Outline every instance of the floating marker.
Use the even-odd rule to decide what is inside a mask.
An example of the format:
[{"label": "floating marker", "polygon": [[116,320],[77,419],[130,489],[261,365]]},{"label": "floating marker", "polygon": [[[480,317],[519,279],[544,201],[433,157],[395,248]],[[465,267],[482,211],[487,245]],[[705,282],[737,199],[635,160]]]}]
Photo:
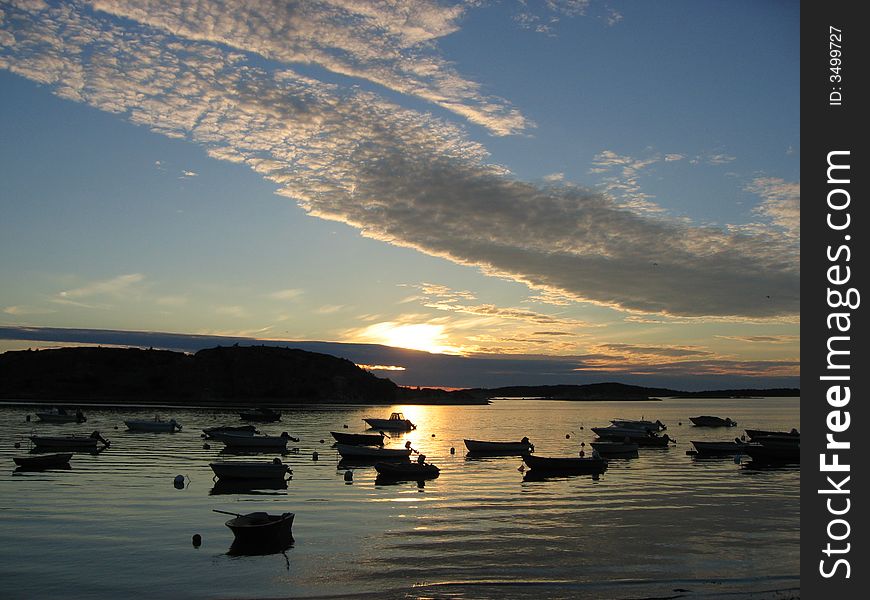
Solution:
[{"label": "floating marker", "polygon": [[344,481],[347,482],[352,482],[353,478],[353,472],[350,470],[346,470],[344,474]]},{"label": "floating marker", "polygon": [[199,548],[200,547],[202,543],[202,539],[200,534],[194,534],[192,538],[192,543],[195,548]]},{"label": "floating marker", "polygon": [[455,454],[455,447],[451,447],[450,450],[450,454],[453,455]]},{"label": "floating marker", "polygon": [[312,454],[312,460],[317,461],[319,457],[318,453],[315,450]]},{"label": "floating marker", "polygon": [[16,449],[21,447],[21,446],[20,442],[15,442],[14,446]]},{"label": "floating marker", "polygon": [[210,445],[208,443],[204,443],[203,445],[203,449],[208,450],[210,449]]},{"label": "floating marker", "polygon": [[184,484],[185,478],[183,475],[178,475],[174,477],[174,482],[173,484],[176,489],[182,489],[184,488]]}]

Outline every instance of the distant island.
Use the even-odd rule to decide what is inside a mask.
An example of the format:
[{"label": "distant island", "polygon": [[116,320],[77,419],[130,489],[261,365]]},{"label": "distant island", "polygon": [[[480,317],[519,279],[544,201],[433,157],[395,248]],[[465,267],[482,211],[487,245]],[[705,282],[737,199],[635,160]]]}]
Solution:
[{"label": "distant island", "polygon": [[42,350],[8,351],[0,355],[0,399],[38,402],[81,403],[180,404],[210,406],[309,404],[488,404],[492,398],[517,397],[569,400],[651,400],[657,397],[716,397],[799,396],[799,389],[748,389],[693,392],[610,383],[578,385],[524,386],[454,390],[398,386],[388,379],[378,377],[347,360],[326,354],[272,346],[234,346],[200,350],[193,354],[163,350],[131,348],[78,347]]}]

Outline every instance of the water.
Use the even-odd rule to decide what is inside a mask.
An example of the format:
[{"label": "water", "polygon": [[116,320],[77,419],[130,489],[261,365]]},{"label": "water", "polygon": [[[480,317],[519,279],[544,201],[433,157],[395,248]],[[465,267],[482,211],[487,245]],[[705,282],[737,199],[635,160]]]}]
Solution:
[{"label": "water", "polygon": [[[153,416],[155,409],[87,408],[88,423],[55,425],[25,422],[34,407],[0,406],[0,529],[0,578],[6,598],[182,597],[187,598],[337,597],[574,598],[642,598],[686,593],[690,597],[736,596],[799,587],[799,468],[751,469],[728,458],[698,460],[686,455],[691,440],[726,440],[742,433],[742,427],[786,430],[800,425],[798,398],[649,401],[645,402],[575,402],[500,400],[489,406],[300,407],[284,409],[281,423],[260,425],[261,431],[299,436],[298,453],[285,456],[295,472],[286,489],[215,495],[209,462],[220,456],[221,442],[204,450],[201,427],[240,423],[236,412],[210,409],[160,409],[164,418],[174,417],[185,429],[175,434],[126,433],[123,418]],[[508,440],[529,436],[541,456],[571,456],[595,437],[589,427],[607,425],[610,418],[660,418],[679,443],[667,449],[641,448],[639,459],[611,460],[609,470],[596,481],[589,475],[524,482],[520,457],[467,460],[462,438]],[[376,486],[374,468],[355,468],[352,484],[345,483],[329,431],[363,431],[362,416],[385,416],[398,410],[419,425],[414,432],[393,435],[396,447],[408,440],[442,470],[437,480]],[[232,534],[213,510],[295,512],[294,545],[284,553],[264,556],[228,556]],[[100,430],[113,444],[99,455],[74,454],[71,471],[13,473],[12,454],[26,452],[30,430],[46,435]],[[738,420],[738,429],[693,428],[687,417],[710,413]],[[184,490],[172,487],[178,473],[190,479]],[[190,538],[201,534],[203,545],[194,549]]]}]

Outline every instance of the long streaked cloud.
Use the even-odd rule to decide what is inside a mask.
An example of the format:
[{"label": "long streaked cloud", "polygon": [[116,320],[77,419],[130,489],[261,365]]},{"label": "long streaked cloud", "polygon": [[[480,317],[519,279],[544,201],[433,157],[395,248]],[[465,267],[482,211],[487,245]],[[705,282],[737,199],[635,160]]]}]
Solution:
[{"label": "long streaked cloud", "polygon": [[800,182],[788,182],[780,178],[770,177],[757,177],[746,186],[746,190],[759,195],[764,201],[754,211],[768,218],[775,224],[783,229],[786,234],[796,239],[800,238]]},{"label": "long streaked cloud", "polygon": [[[799,314],[799,258],[796,242],[763,230],[748,233],[693,226],[638,214],[608,196],[569,185],[537,185],[512,178],[505,169],[488,163],[485,148],[469,139],[462,129],[441,119],[404,108],[370,91],[316,79],[285,66],[296,59],[256,45],[268,45],[274,32],[263,15],[245,12],[253,20],[235,32],[225,24],[240,19],[234,8],[217,3],[203,3],[195,10],[180,2],[175,13],[154,5],[155,16],[145,15],[136,3],[94,4],[135,21],[120,20],[77,4],[43,7],[34,4],[2,5],[0,67],[50,87],[57,95],[115,113],[162,134],[202,144],[212,157],[243,163],[270,180],[311,215],[353,225],[366,236],[478,268],[489,274],[525,283],[540,292],[629,311],[689,316],[732,316],[736,318],[778,318]],[[391,21],[357,30],[328,29],[333,34],[351,39],[329,42],[350,54],[358,51],[360,33],[383,29],[398,48],[430,43],[456,25],[457,16],[405,29]],[[476,89],[461,82],[443,86],[484,113],[499,116],[505,105],[497,104],[491,114]],[[305,11],[341,11],[354,11],[339,2],[305,4]],[[427,73],[427,57],[410,51],[407,70]],[[378,19],[355,7],[357,24]],[[281,62],[275,65],[252,59],[249,51]],[[372,62],[391,47],[370,49]],[[194,24],[198,10],[216,16]],[[253,32],[263,29],[265,39],[258,42]],[[434,74],[444,65],[428,62]],[[452,110],[464,115],[462,101]],[[397,3],[393,15],[409,5]]]}]

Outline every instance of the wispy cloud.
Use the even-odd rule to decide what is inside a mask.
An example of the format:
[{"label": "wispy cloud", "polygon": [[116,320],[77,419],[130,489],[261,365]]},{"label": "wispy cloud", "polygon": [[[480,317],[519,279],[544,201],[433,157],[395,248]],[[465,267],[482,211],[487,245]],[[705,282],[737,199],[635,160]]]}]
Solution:
[{"label": "wispy cloud", "polygon": [[787,182],[780,178],[770,177],[758,177],[746,186],[746,190],[762,197],[762,203],[755,208],[755,212],[768,218],[775,224],[783,229],[786,234],[796,239],[800,238],[800,184],[796,182]]},{"label": "wispy cloud", "polygon": [[[506,103],[488,98],[431,50],[433,41],[455,29],[464,8],[439,11],[434,4],[394,4],[382,18],[372,5],[337,1],[289,5],[272,1],[231,7],[216,3],[96,2],[96,13],[79,4],[42,7],[1,5],[0,31],[7,32],[0,50],[0,67],[49,86],[57,95],[115,113],[162,134],[187,139],[204,146],[212,157],[248,164],[313,216],[347,223],[373,239],[418,250],[573,299],[635,312],[763,318],[798,314],[799,262],[796,242],[768,232],[734,232],[649,217],[606,195],[566,185],[537,185],[515,179],[487,161],[487,152],[459,127],[430,115],[406,109],[366,89],[317,80],[286,67],[293,62],[308,62],[429,100],[501,134],[516,130],[526,124]],[[278,61],[277,67],[250,58],[249,52]],[[629,177],[645,165],[626,162]],[[602,156],[604,164],[620,157]]]},{"label": "wispy cloud", "polygon": [[304,290],[295,288],[289,288],[287,289],[280,290],[270,293],[268,296],[269,298],[277,300],[293,300],[301,296],[304,292]]},{"label": "wispy cloud", "polygon": [[57,312],[51,309],[34,306],[15,305],[11,306],[3,307],[3,313],[15,316],[42,315]]},{"label": "wispy cloud", "polygon": [[110,296],[119,297],[138,290],[137,285],[144,281],[145,275],[138,273],[120,275],[111,279],[95,281],[76,288],[62,291],[58,294],[58,299],[63,300],[68,300],[93,297],[96,296]]}]

